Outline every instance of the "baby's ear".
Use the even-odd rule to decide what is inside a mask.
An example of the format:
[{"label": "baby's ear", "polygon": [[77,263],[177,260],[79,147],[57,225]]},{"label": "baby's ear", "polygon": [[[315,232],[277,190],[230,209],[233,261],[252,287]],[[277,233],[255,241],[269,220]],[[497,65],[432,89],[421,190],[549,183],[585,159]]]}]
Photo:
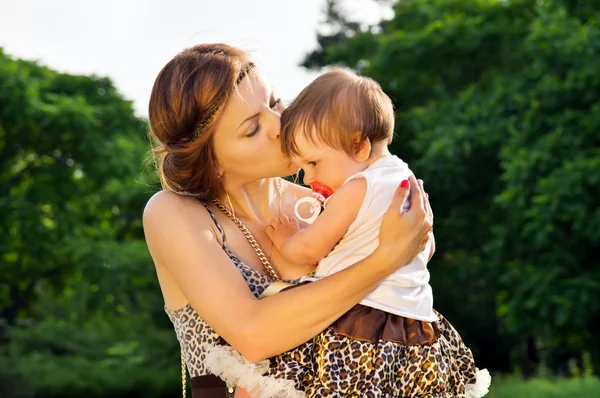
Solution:
[{"label": "baby's ear", "polygon": [[367,138],[362,138],[362,132],[358,132],[353,135],[353,146],[355,153],[355,157],[358,162],[363,162],[368,160],[370,156],[371,152],[371,141]]}]

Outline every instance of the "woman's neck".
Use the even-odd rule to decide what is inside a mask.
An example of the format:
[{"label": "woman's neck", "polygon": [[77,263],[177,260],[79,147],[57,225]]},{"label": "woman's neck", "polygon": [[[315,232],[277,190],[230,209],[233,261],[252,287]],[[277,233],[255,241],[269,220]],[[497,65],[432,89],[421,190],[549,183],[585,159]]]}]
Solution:
[{"label": "woman's neck", "polygon": [[280,182],[277,178],[266,178],[247,184],[239,184],[225,182],[225,193],[220,200],[225,206],[233,209],[235,216],[245,221],[249,221],[263,225],[269,223],[272,218],[279,216],[280,211],[281,187]]}]

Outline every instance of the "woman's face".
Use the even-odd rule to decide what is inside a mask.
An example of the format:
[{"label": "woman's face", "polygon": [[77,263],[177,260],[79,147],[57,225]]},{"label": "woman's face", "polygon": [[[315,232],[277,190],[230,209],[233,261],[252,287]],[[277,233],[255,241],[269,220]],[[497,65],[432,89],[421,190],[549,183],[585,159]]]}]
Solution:
[{"label": "woman's face", "polygon": [[298,171],[289,159],[282,154],[280,142],[280,115],[285,107],[258,70],[253,70],[239,83],[237,92],[233,92],[216,127],[214,138],[214,145],[219,171],[230,181],[234,180],[241,183],[249,183],[264,178],[289,175]]}]

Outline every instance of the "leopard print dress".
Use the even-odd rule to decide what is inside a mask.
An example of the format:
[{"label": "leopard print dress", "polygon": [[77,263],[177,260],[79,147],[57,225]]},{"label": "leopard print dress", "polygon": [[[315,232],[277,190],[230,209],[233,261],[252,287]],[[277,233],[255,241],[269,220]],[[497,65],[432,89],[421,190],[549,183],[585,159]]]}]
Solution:
[{"label": "leopard print dress", "polygon": [[[186,306],[175,310],[170,310],[165,307],[166,312],[174,327],[182,351],[184,355],[189,375],[193,383],[195,378],[210,375],[206,365],[207,356],[211,348],[227,345],[225,341],[209,326],[188,303]],[[241,273],[253,294],[257,297],[273,282],[266,276],[243,263],[228,247],[225,234],[222,227],[211,210],[205,206],[221,236],[223,249]]]},{"label": "leopard print dress", "polygon": [[[425,344],[411,344],[389,341],[383,339],[361,340],[341,332],[333,326],[328,328],[312,340],[290,351],[271,358],[269,372],[264,376],[292,381],[297,390],[303,391],[306,397],[315,398],[343,398],[424,397],[439,398],[462,397],[476,397],[485,395],[489,381],[489,373],[480,371],[476,368],[471,351],[464,343],[456,330],[441,314],[437,313],[438,321],[429,324],[432,331],[431,340]],[[421,325],[425,322],[404,319],[405,323],[417,322]],[[471,388],[483,383],[484,387]]]}]

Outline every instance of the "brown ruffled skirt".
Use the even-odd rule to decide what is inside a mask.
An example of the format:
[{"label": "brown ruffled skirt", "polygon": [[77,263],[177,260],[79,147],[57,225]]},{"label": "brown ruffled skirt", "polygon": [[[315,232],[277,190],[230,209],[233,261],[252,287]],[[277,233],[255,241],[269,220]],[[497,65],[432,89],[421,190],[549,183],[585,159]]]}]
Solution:
[{"label": "brown ruffled skirt", "polygon": [[432,323],[405,318],[358,304],[339,319],[330,327],[310,341],[290,351],[272,358],[268,376],[294,381],[297,389],[305,392],[308,398],[377,397],[465,397],[465,385],[476,383],[476,369],[472,354],[451,324],[438,313],[438,320]]}]

